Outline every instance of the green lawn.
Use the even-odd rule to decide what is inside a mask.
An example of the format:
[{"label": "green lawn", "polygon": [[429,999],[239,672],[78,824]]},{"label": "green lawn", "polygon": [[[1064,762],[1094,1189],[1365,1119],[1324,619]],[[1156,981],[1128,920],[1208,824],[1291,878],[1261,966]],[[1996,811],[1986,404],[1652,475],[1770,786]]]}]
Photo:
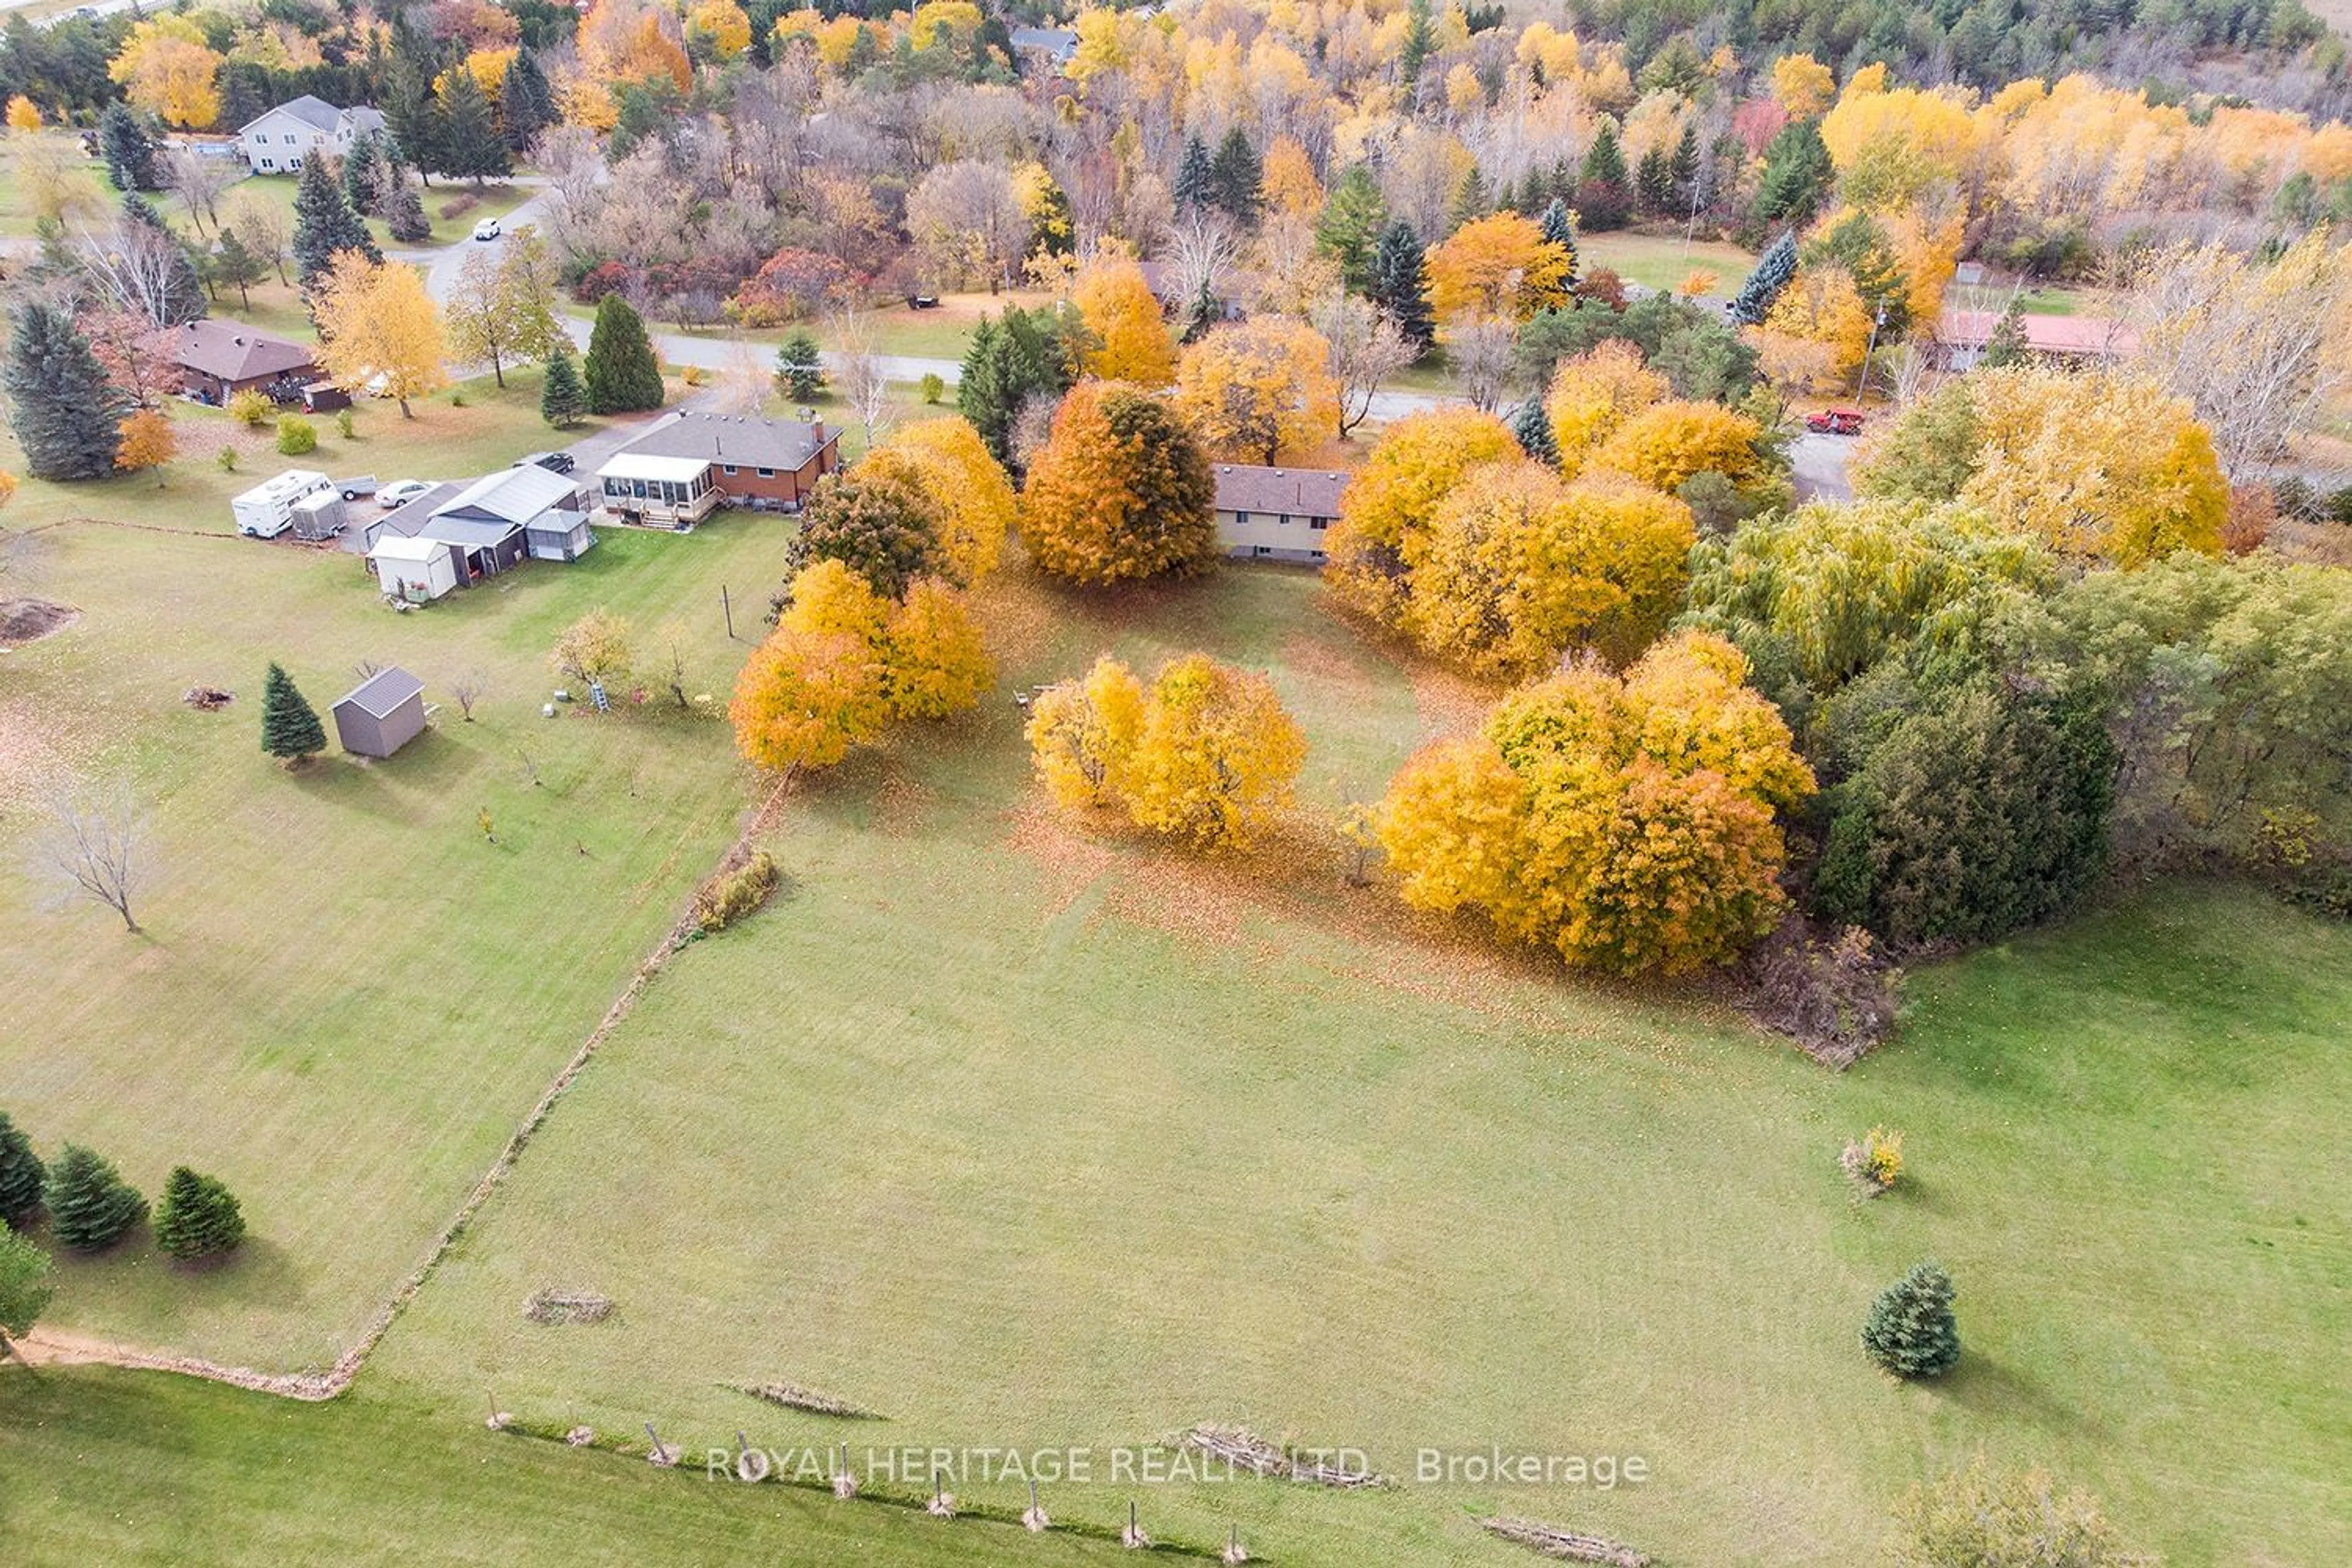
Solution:
[{"label": "green lawn", "polygon": [[[0,134],[0,239],[31,240],[37,237],[36,215],[29,202],[29,194],[19,172],[20,157],[27,140],[19,133]],[[78,190],[79,209],[84,219],[103,218],[120,198],[107,178],[102,162],[83,155],[78,133],[51,130],[38,133],[41,141],[65,149],[74,172],[69,177]]]},{"label": "green lawn", "polygon": [[[724,695],[743,648],[722,631],[720,587],[731,587],[748,636],[781,563],[781,524],[730,518],[685,538],[610,529],[578,563],[535,563],[407,616],[383,606],[356,556],[336,550],[77,524],[38,534],[27,569],[36,590],[82,611],[76,626],[8,655],[0,685],[0,827],[12,851],[0,865],[0,1104],[48,1150],[69,1138],[101,1147],[150,1194],[179,1161],[217,1173],[243,1197],[254,1237],[230,1268],[194,1278],[174,1272],[143,1244],[65,1267],[52,1327],[277,1369],[328,1365],[408,1269],[735,833],[747,792],[722,722],[659,707],[601,718],[575,706],[547,721],[548,650],[562,626],[601,604],[652,629],[676,618],[691,693]],[[135,937],[93,903],[50,910],[26,857],[48,785],[68,773],[130,777],[152,810],[152,879]],[[366,764],[333,752],[299,774],[281,773],[257,748],[263,664],[279,658],[323,715],[363,659],[407,667],[442,709],[436,725],[391,761]],[[196,682],[235,689],[233,707],[203,714],[180,701]],[[468,671],[484,677],[476,722],[463,722],[451,688]]]},{"label": "green lawn", "polygon": [[[430,250],[459,243],[469,243],[474,226],[486,217],[502,217],[533,195],[530,187],[510,183],[492,183],[477,189],[469,184],[438,184],[419,192],[431,231],[426,241],[406,242],[394,240],[383,219],[370,216],[365,222],[379,246],[388,251]],[[282,205],[290,220],[299,175],[254,174],[232,185],[223,197],[224,205],[246,193],[255,193]],[[447,217],[442,215],[452,205],[465,208]],[[185,214],[178,214],[174,220],[186,226]]]},{"label": "green lawn", "polygon": [[1664,236],[1614,231],[1578,235],[1579,266],[1582,272],[1603,267],[1615,270],[1622,278],[1654,289],[1677,291],[1685,279],[1695,270],[1711,271],[1717,277],[1713,295],[1729,297],[1754,265],[1756,254],[1727,243],[1694,238],[1686,244],[1679,233]]}]

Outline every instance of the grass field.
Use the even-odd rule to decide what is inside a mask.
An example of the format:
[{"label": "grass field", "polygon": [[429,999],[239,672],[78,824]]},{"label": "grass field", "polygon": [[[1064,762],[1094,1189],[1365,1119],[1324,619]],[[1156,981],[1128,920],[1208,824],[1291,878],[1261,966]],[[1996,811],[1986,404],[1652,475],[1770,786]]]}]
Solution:
[{"label": "grass field", "polygon": [[[469,241],[475,225],[485,218],[502,217],[531,195],[531,188],[512,183],[489,183],[478,189],[468,184],[439,184],[418,192],[431,230],[427,239],[417,242],[394,241],[384,220],[372,216],[364,220],[380,247],[388,252],[412,253]],[[290,225],[299,175],[254,174],[232,185],[223,199],[225,204],[248,192],[257,195],[284,208]],[[464,208],[454,216],[443,216],[444,208],[455,205]],[[185,226],[184,213],[174,219]]]},{"label": "grass field", "polygon": [[1622,278],[1654,289],[1674,292],[1693,270],[1709,270],[1717,276],[1715,296],[1729,297],[1757,260],[1755,254],[1727,243],[1695,238],[1686,244],[1680,235],[1658,236],[1616,231],[1578,235],[1579,266],[1584,273],[1601,266],[1615,270]]}]

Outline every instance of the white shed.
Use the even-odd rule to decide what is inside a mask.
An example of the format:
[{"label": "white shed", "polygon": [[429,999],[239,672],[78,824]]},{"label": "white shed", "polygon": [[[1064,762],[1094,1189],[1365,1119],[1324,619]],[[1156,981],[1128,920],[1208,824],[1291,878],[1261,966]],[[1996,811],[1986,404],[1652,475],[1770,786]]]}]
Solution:
[{"label": "white shed", "polygon": [[400,535],[389,535],[380,538],[367,553],[384,594],[415,602],[428,602],[456,589],[458,579],[449,543],[437,540]]}]

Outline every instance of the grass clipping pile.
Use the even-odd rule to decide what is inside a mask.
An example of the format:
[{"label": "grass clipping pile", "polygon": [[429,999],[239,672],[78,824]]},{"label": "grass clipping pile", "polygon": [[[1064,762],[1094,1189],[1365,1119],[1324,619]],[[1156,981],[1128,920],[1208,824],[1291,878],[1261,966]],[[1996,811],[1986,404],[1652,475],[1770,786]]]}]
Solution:
[{"label": "grass clipping pile", "polygon": [[556,1326],[600,1322],[610,1315],[614,1305],[609,1299],[593,1292],[559,1290],[544,1289],[532,1292],[523,1304],[523,1315],[532,1322],[547,1326]]},{"label": "grass clipping pile", "polygon": [[783,1407],[824,1415],[856,1419],[881,1419],[877,1414],[811,1389],[789,1383],[728,1385],[747,1396]]},{"label": "grass clipping pile", "polygon": [[14,646],[30,643],[64,628],[79,618],[80,612],[72,606],[39,598],[25,597],[0,600],[0,646]]},{"label": "grass clipping pile", "polygon": [[1181,1447],[1206,1455],[1229,1467],[1261,1477],[1286,1479],[1341,1489],[1386,1487],[1391,1484],[1388,1477],[1305,1458],[1242,1428],[1202,1424],[1185,1433],[1179,1441]]},{"label": "grass clipping pile", "polygon": [[1536,1521],[1511,1518],[1490,1518],[1480,1522],[1489,1533],[1530,1548],[1538,1553],[1560,1560],[1606,1564],[1611,1568],[1646,1568],[1652,1559],[1635,1549],[1612,1541]]}]

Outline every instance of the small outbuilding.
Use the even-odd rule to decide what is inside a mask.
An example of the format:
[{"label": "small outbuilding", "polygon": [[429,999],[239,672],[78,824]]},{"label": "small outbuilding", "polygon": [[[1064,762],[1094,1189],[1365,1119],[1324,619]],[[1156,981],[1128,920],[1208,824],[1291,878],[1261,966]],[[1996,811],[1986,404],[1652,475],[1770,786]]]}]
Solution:
[{"label": "small outbuilding", "polygon": [[331,710],[340,743],[347,753],[375,758],[388,758],[425,729],[427,717],[421,681],[404,670],[394,666],[378,672],[334,703]]},{"label": "small outbuilding", "polygon": [[441,541],[395,534],[380,537],[366,553],[383,595],[413,603],[430,602],[455,589],[459,584],[458,570],[454,547]]}]

